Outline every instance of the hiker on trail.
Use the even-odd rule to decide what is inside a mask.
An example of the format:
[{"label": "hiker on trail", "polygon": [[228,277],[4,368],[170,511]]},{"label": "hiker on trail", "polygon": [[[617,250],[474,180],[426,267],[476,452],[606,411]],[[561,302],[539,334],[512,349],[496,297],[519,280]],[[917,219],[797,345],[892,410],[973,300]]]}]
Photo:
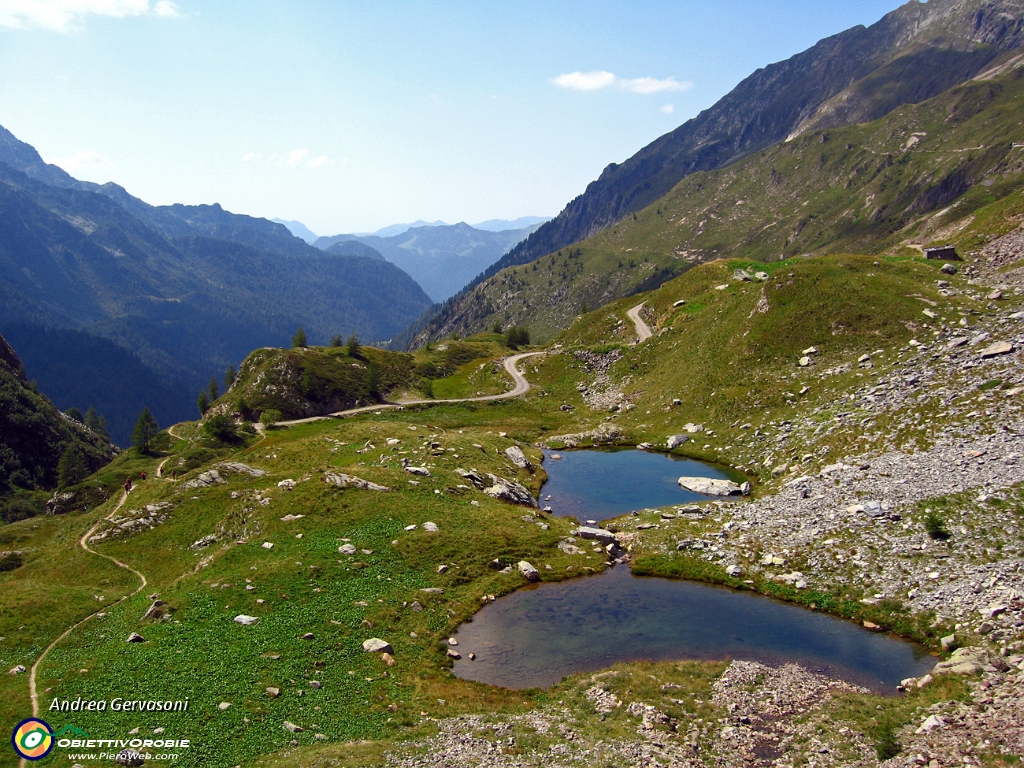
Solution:
[{"label": "hiker on trail", "polygon": [[140,476],[141,476],[141,480],[145,481],[147,477],[146,473],[145,471],[141,471]]},{"label": "hiker on trail", "polygon": [[126,478],[124,485],[124,489],[126,494],[131,492],[132,488],[132,482],[130,476]]}]

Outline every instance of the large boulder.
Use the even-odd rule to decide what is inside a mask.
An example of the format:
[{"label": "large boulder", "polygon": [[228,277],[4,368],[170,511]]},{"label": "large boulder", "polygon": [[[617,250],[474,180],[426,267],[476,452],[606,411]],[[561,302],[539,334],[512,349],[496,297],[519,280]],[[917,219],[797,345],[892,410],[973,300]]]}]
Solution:
[{"label": "large boulder", "polygon": [[603,546],[612,543],[618,543],[615,534],[605,529],[601,528],[586,526],[582,526],[572,531],[572,535],[580,538],[594,540],[598,541]]},{"label": "large boulder", "polygon": [[506,448],[504,452],[507,458],[516,466],[522,469],[530,470],[533,466],[520,447],[515,445]]},{"label": "large boulder", "polygon": [[685,435],[671,435],[667,441],[667,446],[670,451],[684,444],[690,440],[689,436]]},{"label": "large boulder", "polygon": [[728,480],[715,478],[693,477],[679,477],[678,484],[683,488],[699,494],[715,496],[724,496],[743,495],[743,488],[738,484]]},{"label": "large boulder", "polygon": [[484,493],[494,498],[512,503],[536,508],[538,504],[525,486],[516,481],[507,479],[488,473],[492,485],[484,489]]},{"label": "large boulder", "polygon": [[540,577],[540,574],[537,568],[527,561],[520,561],[518,564],[518,568],[520,572],[528,581],[533,582],[539,581]]},{"label": "large boulder", "polygon": [[392,654],[394,654],[394,650],[391,644],[386,641],[379,638],[371,638],[362,642],[362,647],[364,651],[373,653],[378,652]]}]

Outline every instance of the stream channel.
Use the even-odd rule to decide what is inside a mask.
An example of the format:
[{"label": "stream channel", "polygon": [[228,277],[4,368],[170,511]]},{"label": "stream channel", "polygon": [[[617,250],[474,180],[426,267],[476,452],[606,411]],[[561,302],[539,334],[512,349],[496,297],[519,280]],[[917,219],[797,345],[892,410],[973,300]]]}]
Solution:
[{"label": "stream channel", "polygon": [[[528,586],[483,607],[454,634],[462,657],[454,663],[456,677],[514,689],[551,686],[567,675],[598,670],[620,662],[644,660],[747,659],[774,665],[796,662],[808,669],[865,686],[881,693],[891,693],[902,678],[923,676],[936,662],[925,649],[889,635],[870,632],[856,624],[749,592],[682,580],[634,576],[624,564],[596,575]],[[679,476],[728,477],[724,470],[698,462],[637,450],[583,450],[561,453],[563,459],[544,462],[549,479],[542,489],[542,503],[550,503],[556,515],[575,515],[578,521],[607,519],[636,510],[709,500],[677,487]]]}]

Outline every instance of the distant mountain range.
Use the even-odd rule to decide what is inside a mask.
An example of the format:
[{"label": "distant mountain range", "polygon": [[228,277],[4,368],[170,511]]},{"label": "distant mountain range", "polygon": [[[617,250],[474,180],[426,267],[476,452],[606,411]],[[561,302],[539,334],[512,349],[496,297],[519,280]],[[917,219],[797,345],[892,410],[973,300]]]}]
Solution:
[{"label": "distant mountain range", "polygon": [[306,243],[311,244],[319,237],[301,222],[293,220],[284,220],[275,218],[270,221],[284,226],[295,236],[305,241]]},{"label": "distant mountain range", "polygon": [[[693,174],[726,168],[751,155],[788,140],[816,132],[878,119],[904,105],[926,101],[1016,55],[1024,37],[1021,0],[912,0],[869,27],[858,26],[824,40],[789,59],[757,70],[709,109],[648,145],[620,165],[613,163],[554,219],[550,220],[485,271],[475,282],[419,324],[420,333],[403,333],[404,340],[427,338],[464,325],[485,300],[475,294],[476,286],[506,270],[524,264],[561,251],[644,210]],[[649,289],[687,265],[686,261],[649,278],[642,286]],[[603,292],[591,291],[600,303],[618,296],[615,290]],[[613,273],[607,279],[621,283]]]},{"label": "distant mountain range", "polygon": [[[334,254],[356,253],[348,243],[359,243],[369,247],[413,277],[435,302],[443,301],[453,295],[498,260],[511,248],[535,231],[543,219],[519,229],[484,229],[472,227],[464,223],[449,225],[432,224],[412,227],[392,236],[366,235],[340,235],[319,238],[314,245]],[[498,221],[484,223],[497,228]]]},{"label": "distant mountain range", "polygon": [[[296,238],[281,224],[225,211],[218,205],[153,207],[114,184],[98,185],[77,180],[59,168],[45,163],[34,149],[0,127],[0,331],[16,325],[78,331],[113,342],[136,355],[163,383],[194,395],[215,374],[219,376],[228,365],[238,365],[255,347],[288,345],[298,326],[303,326],[311,343],[326,343],[335,334],[357,333],[364,342],[387,340],[421,314],[432,302],[416,282],[390,262],[365,256],[329,254]],[[97,394],[116,390],[112,383],[124,368],[120,364],[92,374]],[[42,369],[57,363],[66,340],[36,331],[34,337],[47,342],[50,362],[37,359]],[[197,413],[176,411],[168,419],[194,418]],[[63,403],[65,392],[51,391],[52,398]],[[79,409],[95,403],[79,402]]]}]

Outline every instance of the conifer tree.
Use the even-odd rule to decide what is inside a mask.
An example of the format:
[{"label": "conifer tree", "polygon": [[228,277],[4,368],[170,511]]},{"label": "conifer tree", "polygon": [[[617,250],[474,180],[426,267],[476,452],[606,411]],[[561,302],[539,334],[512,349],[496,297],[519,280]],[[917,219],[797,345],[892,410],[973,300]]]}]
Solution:
[{"label": "conifer tree", "polygon": [[61,490],[77,484],[86,478],[90,473],[86,458],[78,446],[71,443],[63,452],[59,460],[57,468],[58,476],[58,489]]},{"label": "conifer tree", "polygon": [[292,348],[303,348],[307,347],[307,338],[303,327],[300,325],[292,340]]},{"label": "conifer tree", "polygon": [[131,436],[133,445],[143,454],[148,454],[150,450],[150,443],[159,430],[158,424],[150,412],[148,408],[144,408],[136,423]]}]

